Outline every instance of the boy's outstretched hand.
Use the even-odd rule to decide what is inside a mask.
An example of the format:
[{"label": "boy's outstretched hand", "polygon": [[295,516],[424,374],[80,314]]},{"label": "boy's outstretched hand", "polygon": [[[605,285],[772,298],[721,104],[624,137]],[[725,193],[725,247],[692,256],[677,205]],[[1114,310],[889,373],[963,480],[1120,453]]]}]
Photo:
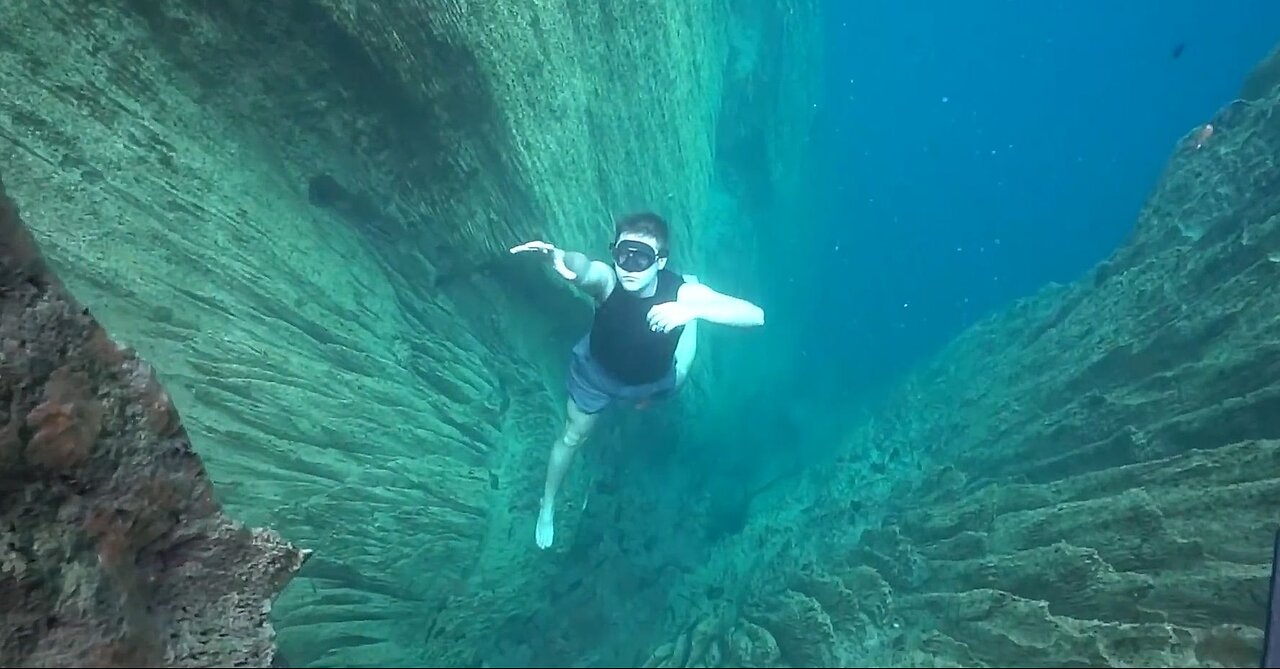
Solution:
[{"label": "boy's outstretched hand", "polygon": [[577,278],[577,274],[565,265],[565,252],[549,243],[535,240],[524,243],[511,248],[509,252],[513,254],[536,251],[551,254],[553,265],[557,272],[566,279],[572,281]]}]

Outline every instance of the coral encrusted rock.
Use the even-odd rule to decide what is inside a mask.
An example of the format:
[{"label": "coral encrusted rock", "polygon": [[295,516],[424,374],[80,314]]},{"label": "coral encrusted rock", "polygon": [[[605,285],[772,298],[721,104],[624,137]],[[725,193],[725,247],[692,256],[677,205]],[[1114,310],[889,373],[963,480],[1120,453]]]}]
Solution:
[{"label": "coral encrusted rock", "polygon": [[149,363],[117,344],[88,311],[79,305],[45,263],[13,204],[0,184],[0,617],[0,666],[269,666],[275,659],[275,639],[269,616],[273,599],[305,561],[306,555],[269,530],[245,527],[223,513],[177,411]]}]

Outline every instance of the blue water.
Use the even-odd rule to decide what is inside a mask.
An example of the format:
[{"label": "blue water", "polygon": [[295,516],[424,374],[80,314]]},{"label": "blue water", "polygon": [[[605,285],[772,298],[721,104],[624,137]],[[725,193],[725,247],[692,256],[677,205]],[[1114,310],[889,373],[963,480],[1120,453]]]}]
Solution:
[{"label": "blue water", "polygon": [[829,282],[812,315],[813,352],[821,368],[838,370],[854,392],[868,392],[934,350],[972,321],[1052,281],[1069,282],[1123,243],[1176,141],[1236,96],[1243,79],[1280,39],[1280,0],[1239,0],[1211,3],[1176,0],[1039,2],[1031,1],[834,0],[827,4],[827,86],[817,135],[828,152],[823,165],[829,225],[820,258]]}]

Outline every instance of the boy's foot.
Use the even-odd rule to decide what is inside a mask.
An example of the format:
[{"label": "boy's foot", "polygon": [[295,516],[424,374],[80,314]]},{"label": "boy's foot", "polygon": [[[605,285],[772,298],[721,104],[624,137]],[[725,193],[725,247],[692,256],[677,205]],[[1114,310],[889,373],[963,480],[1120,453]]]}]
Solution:
[{"label": "boy's foot", "polygon": [[552,545],[554,536],[554,506],[543,505],[540,511],[536,526],[535,537],[538,548],[545,549]]}]

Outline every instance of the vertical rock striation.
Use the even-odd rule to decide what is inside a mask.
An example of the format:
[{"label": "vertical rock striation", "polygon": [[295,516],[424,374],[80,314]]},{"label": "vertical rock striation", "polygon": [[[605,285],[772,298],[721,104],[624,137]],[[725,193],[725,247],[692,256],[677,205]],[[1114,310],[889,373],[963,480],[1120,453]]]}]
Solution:
[{"label": "vertical rock striation", "polygon": [[303,564],[306,555],[270,530],[244,527],[223,513],[176,408],[149,364],[129,349],[120,349],[94,317],[73,298],[43,260],[34,241],[0,183],[0,665],[9,666],[269,666],[276,657],[275,635],[269,616],[274,599]]},{"label": "vertical rock striation", "polygon": [[1260,654],[1273,538],[1280,521],[1280,292],[1280,88],[1257,85],[1254,99],[1233,101],[1211,120],[1215,132],[1199,149],[1196,131],[1179,140],[1127,243],[1075,284],[1053,286],[974,327],[914,374],[864,422],[849,430],[844,455],[801,488],[764,506],[743,533],[676,589],[688,594],[663,643],[649,654],[654,666],[1256,666]]}]

